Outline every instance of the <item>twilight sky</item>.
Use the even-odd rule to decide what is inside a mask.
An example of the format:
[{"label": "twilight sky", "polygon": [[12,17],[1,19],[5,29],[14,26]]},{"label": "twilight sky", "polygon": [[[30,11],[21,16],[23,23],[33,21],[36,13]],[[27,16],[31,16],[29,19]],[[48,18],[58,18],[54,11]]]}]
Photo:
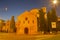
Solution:
[{"label": "twilight sky", "polygon": [[[20,14],[26,10],[29,10],[33,8],[41,8],[45,6],[47,8],[47,12],[48,11],[51,9],[52,5],[51,1],[53,0],[0,0],[0,19],[2,19],[6,20],[12,18],[10,17],[14,15],[16,20],[16,16],[20,15]],[[60,5],[60,0],[57,2],[59,2],[56,8],[57,12],[57,15],[60,16],[60,7],[59,3]]]}]

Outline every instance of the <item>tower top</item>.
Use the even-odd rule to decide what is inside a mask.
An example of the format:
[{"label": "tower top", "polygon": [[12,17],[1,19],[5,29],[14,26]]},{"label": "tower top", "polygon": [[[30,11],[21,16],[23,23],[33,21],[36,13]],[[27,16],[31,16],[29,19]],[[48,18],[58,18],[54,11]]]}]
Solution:
[{"label": "tower top", "polygon": [[47,13],[46,12],[46,7],[42,7],[43,12]]}]

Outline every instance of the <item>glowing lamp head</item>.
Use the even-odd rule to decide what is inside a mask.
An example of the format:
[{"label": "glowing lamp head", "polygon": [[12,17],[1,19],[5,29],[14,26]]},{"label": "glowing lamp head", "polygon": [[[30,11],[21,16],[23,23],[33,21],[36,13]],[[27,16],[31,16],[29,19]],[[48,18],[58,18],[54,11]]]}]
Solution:
[{"label": "glowing lamp head", "polygon": [[57,2],[58,1],[54,0],[53,3],[56,4]]}]

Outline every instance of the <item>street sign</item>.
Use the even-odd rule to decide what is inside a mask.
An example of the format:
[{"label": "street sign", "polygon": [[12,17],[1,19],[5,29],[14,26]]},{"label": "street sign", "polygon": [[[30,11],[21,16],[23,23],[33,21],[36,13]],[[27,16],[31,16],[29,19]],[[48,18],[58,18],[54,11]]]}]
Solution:
[{"label": "street sign", "polygon": [[56,22],[51,22],[52,28],[56,28]]}]

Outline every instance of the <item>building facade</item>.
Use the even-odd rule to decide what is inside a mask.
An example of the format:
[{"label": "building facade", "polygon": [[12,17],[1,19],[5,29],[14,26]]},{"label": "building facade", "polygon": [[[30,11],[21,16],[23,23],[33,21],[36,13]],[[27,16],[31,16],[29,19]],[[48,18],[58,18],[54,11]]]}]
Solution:
[{"label": "building facade", "polygon": [[[26,11],[17,16],[16,20],[17,19],[15,23],[15,25],[17,30],[16,31],[17,34],[36,34],[41,31],[40,29],[43,29],[43,32],[42,33],[44,33],[44,29],[46,29],[48,27],[49,28],[47,25],[49,24],[46,24],[47,21],[49,21],[47,19],[46,7],[43,7],[42,10],[44,14],[43,16],[45,20],[44,20],[45,21],[44,23],[45,23],[44,27],[43,27],[43,25],[41,26],[41,23],[43,24],[42,22],[44,21],[41,22],[41,19],[40,18],[42,18],[40,14],[42,14],[42,13],[40,13],[41,12],[40,9],[32,9],[30,11]],[[5,25],[2,27],[2,30],[4,30],[4,31],[13,32],[13,30],[11,29],[10,24],[11,24],[11,20],[8,20],[5,22]],[[58,17],[58,28],[60,32],[60,17]],[[1,24],[1,21],[0,21],[0,24]],[[46,25],[47,27],[45,27]],[[1,29],[1,27],[0,28]],[[49,29],[49,30],[51,30]],[[39,11],[40,11],[40,12]],[[1,26],[1,25],[0,25]],[[44,28],[44,29],[43,29]],[[47,31],[48,31],[48,30]]]},{"label": "building facade", "polygon": [[17,30],[17,33],[20,34],[36,34],[37,32],[37,14],[38,10],[37,9],[33,9],[33,10],[23,12],[22,14],[17,17],[17,23],[16,21],[17,25],[16,23]]}]

